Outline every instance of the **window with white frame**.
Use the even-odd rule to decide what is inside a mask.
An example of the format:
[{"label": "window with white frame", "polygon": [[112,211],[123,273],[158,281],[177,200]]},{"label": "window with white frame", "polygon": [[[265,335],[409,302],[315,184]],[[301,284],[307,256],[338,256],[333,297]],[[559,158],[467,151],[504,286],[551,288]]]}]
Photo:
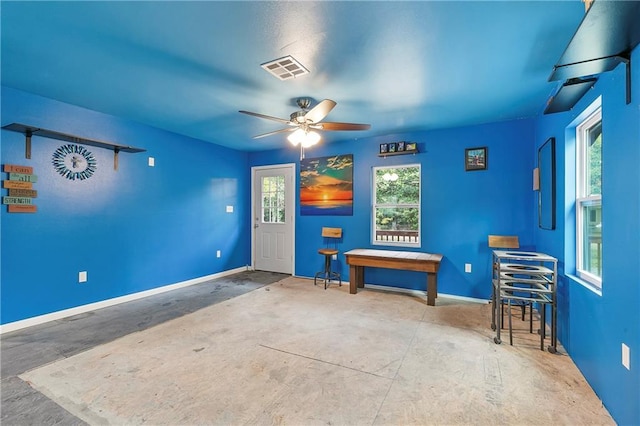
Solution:
[{"label": "window with white frame", "polygon": [[576,128],[576,202],[575,208],[576,214],[576,262],[577,276],[600,289],[602,284],[602,159],[602,112],[599,108]]},{"label": "window with white frame", "polygon": [[261,208],[262,212],[262,223],[285,223],[285,175],[280,175],[278,176],[267,176],[262,178],[262,204]]},{"label": "window with white frame", "polygon": [[397,246],[420,247],[420,195],[421,181],[420,164],[386,167],[373,167],[373,174],[372,244],[377,245],[392,245]]}]

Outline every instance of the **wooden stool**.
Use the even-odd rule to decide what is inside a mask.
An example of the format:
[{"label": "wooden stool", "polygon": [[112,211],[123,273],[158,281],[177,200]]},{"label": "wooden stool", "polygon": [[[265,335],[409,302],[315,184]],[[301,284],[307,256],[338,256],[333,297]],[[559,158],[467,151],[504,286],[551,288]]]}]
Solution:
[{"label": "wooden stool", "polygon": [[[339,281],[339,286],[341,286],[341,277],[339,273],[331,270],[331,264],[332,256],[336,255],[340,252],[337,249],[337,239],[342,238],[342,228],[332,228],[322,227],[322,236],[327,242],[327,247],[317,250],[319,254],[324,255],[325,259],[324,266],[324,270],[316,273],[314,276],[314,285],[317,285],[317,279],[322,278],[324,282],[324,286],[325,290],[332,279]],[[334,248],[328,247],[330,241],[333,240]]]}]

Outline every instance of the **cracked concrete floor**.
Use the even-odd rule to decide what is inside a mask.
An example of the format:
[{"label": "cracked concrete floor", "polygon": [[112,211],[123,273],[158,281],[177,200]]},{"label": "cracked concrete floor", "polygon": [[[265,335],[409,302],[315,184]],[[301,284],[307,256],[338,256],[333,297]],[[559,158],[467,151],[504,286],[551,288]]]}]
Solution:
[{"label": "cracked concrete floor", "polygon": [[324,289],[305,279],[288,278],[270,285],[125,336],[86,351],[21,374],[20,378],[82,421],[92,424],[352,424],[357,425],[422,424],[613,424],[612,420],[561,346],[559,355],[540,351],[537,336],[528,334],[528,323],[522,323],[523,332],[516,331],[514,346],[493,344],[489,306],[439,298],[437,307],[428,306],[422,297],[365,289],[351,296],[346,286]]}]

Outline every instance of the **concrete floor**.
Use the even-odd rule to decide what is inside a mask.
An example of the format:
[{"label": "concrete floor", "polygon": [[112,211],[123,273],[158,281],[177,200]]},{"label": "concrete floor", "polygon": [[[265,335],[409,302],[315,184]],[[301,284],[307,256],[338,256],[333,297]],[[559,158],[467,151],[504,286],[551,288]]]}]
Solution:
[{"label": "concrete floor", "polygon": [[[421,424],[613,424],[612,420],[561,346],[555,355],[540,350],[537,335],[528,334],[528,323],[519,321],[513,346],[493,344],[489,306],[439,298],[436,307],[428,306],[422,297],[366,289],[350,296],[347,286],[315,287],[312,281],[290,277],[271,284],[229,285],[226,297],[194,301],[182,293],[188,288],[165,294],[168,302],[146,300],[133,309],[124,305],[91,313],[80,319],[16,332],[2,337],[2,424],[272,424],[352,424],[356,425]],[[218,280],[202,285],[193,297],[198,300],[222,284]],[[147,308],[146,322],[135,318],[140,307]],[[104,320],[75,326],[103,314]],[[99,338],[112,324],[117,331]],[[254,287],[249,293],[234,287]],[[101,312],[119,309],[116,315]],[[199,309],[185,308],[195,302]],[[37,345],[47,349],[42,355]]]}]

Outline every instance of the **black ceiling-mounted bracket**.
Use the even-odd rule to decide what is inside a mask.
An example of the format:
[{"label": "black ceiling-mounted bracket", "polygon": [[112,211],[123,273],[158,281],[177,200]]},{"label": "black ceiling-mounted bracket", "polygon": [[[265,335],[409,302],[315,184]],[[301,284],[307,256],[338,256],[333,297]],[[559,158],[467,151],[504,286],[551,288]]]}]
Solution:
[{"label": "black ceiling-mounted bracket", "polygon": [[548,101],[543,114],[549,114],[559,112],[568,111],[572,109],[579,100],[583,97],[585,93],[593,87],[597,80],[597,77],[589,77],[585,78],[571,78],[564,82],[556,92]]},{"label": "black ceiling-mounted bracket", "polygon": [[582,79],[610,71],[617,67],[620,63],[624,63],[626,68],[626,104],[631,104],[631,61],[630,52],[619,53],[619,54],[607,56],[599,58],[586,60],[560,65],[555,65],[549,81],[557,80],[562,77],[567,78],[567,82],[577,79]]},{"label": "black ceiling-mounted bracket", "polygon": [[618,1],[594,0],[557,63],[553,69],[548,81],[562,81],[569,82],[574,78],[587,79],[612,70],[622,63],[626,65],[626,103],[630,105],[632,96],[631,87],[631,53],[640,43],[640,1]]}]

